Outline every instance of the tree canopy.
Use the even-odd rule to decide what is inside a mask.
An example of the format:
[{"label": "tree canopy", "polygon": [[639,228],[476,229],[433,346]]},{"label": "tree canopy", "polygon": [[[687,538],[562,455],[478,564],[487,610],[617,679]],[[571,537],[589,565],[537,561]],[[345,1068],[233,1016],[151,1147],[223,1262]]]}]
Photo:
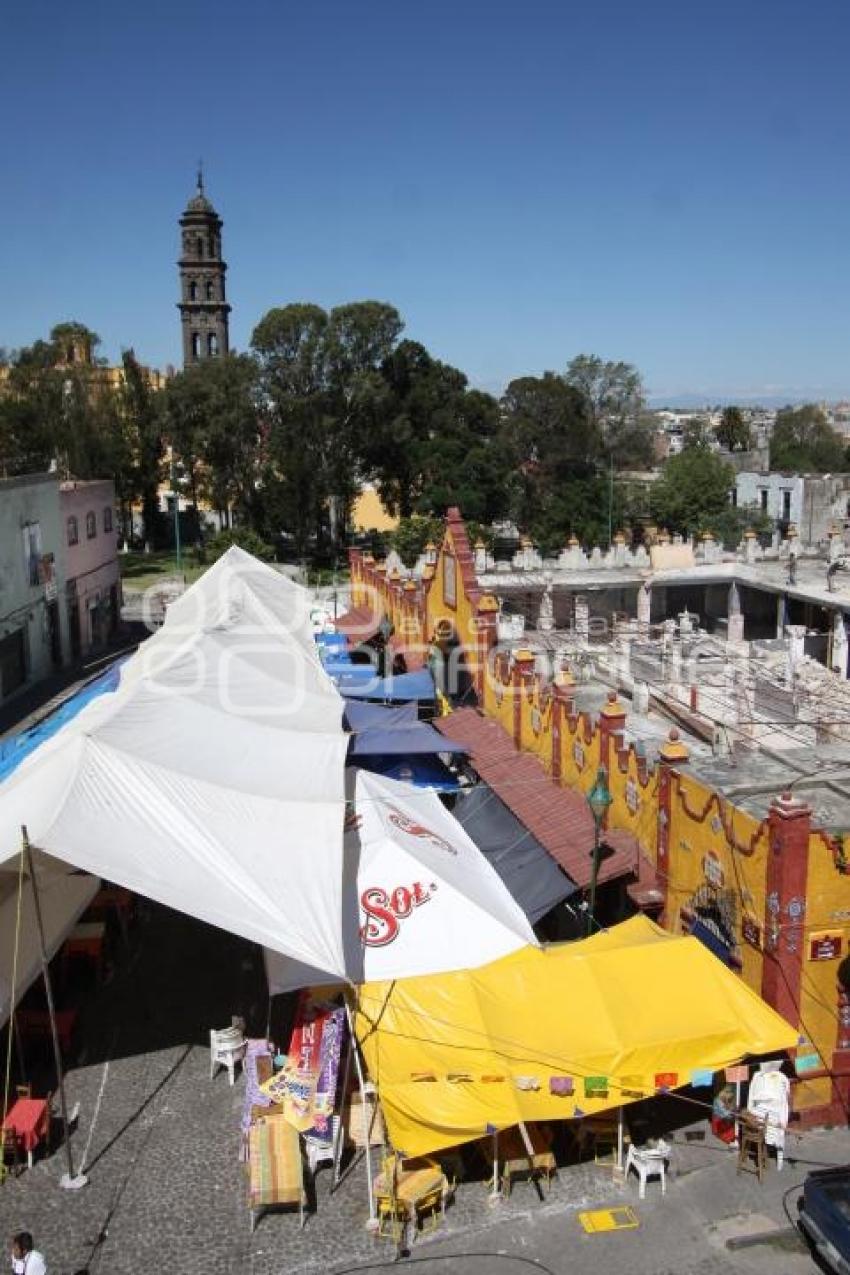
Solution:
[{"label": "tree canopy", "polygon": [[751,447],[751,437],[749,427],[745,420],[741,409],[736,406],[728,406],[723,409],[720,422],[716,428],[717,439],[721,446],[730,452],[745,451]]},{"label": "tree canopy", "polygon": [[796,407],[786,407],[777,413],[770,446],[770,464],[772,471],[824,473],[843,470],[847,463],[845,443],[840,434],[830,426],[822,409],[813,404]]},{"label": "tree canopy", "polygon": [[731,466],[704,446],[686,446],[680,453],[667,460],[661,477],[652,487],[651,504],[654,520],[671,531],[686,534],[693,534],[706,529],[714,530],[713,523],[730,508],[730,493],[735,481],[734,472]]}]

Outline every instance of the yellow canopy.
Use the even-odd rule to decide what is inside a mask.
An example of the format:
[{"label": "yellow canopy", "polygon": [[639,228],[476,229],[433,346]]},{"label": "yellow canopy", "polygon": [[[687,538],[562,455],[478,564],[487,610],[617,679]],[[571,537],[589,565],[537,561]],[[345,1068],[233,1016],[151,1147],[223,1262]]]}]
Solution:
[{"label": "yellow canopy", "polygon": [[794,1048],[798,1033],[695,938],[672,936],[641,915],[586,940],[539,949],[528,947],[475,970],[362,985],[359,995],[355,1026],[372,1080],[376,1083],[393,1145],[407,1156],[423,1155],[525,1121],[571,1118],[608,1109],[664,1089],[688,1085],[694,1069],[718,1070],[744,1057]]}]

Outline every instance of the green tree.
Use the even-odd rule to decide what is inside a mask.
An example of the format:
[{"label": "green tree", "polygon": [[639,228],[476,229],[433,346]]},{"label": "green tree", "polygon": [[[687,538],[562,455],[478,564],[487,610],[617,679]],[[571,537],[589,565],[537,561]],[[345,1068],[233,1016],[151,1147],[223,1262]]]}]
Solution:
[{"label": "green tree", "polygon": [[395,529],[389,533],[388,540],[391,547],[398,553],[405,565],[412,567],[429,542],[440,544],[443,532],[443,520],[438,517],[428,517],[421,515],[413,515],[401,519]]},{"label": "green tree", "polygon": [[751,436],[749,427],[740,408],[736,406],[728,406],[723,409],[720,422],[716,428],[717,439],[721,446],[729,452],[746,451],[751,447]]},{"label": "green tree", "polygon": [[229,527],[221,530],[197,551],[200,563],[212,564],[230,548],[235,545],[263,561],[272,561],[274,557],[273,547],[267,543],[249,527]]},{"label": "green tree", "polygon": [[717,455],[701,447],[686,447],[683,451],[666,462],[661,478],[655,483],[651,492],[651,506],[654,518],[662,526],[673,532],[692,535],[712,523],[730,507],[730,492],[735,482],[733,469]]},{"label": "green tree", "polygon": [[131,348],[122,354],[123,383],[120,393],[120,407],[127,445],[135,460],[134,469],[127,475],[127,489],[120,495],[123,500],[138,496],[142,505],[143,539],[155,545],[158,540],[159,485],[162,475],[163,444],[161,398],[153,391]]},{"label": "green tree", "polygon": [[403,340],[382,363],[379,376],[371,379],[368,397],[364,397],[360,432],[363,475],[373,479],[387,508],[407,519],[414,513],[442,516],[449,505],[457,504],[469,518],[489,521],[508,510],[507,476],[509,463],[501,443],[501,420],[497,401],[481,391],[470,390],[463,372],[433,358],[421,344]]},{"label": "green tree", "polygon": [[644,411],[644,393],[640,373],[633,365],[620,361],[606,361],[594,355],[581,354],[570,360],[563,379],[584,396],[589,406],[591,420],[598,434],[600,448],[612,459],[615,467],[621,469],[640,468],[651,464],[654,458],[654,426]]},{"label": "green tree", "polygon": [[261,459],[261,429],[257,395],[259,369],[255,360],[247,355],[230,354],[226,357],[201,361],[171,379],[165,389],[163,426],[171,443],[196,510],[203,496],[220,514],[224,525],[229,525],[233,513],[239,519],[251,522],[255,515],[256,491]]},{"label": "green tree", "polygon": [[822,409],[812,403],[795,408],[787,407],[778,412],[770,444],[770,465],[772,470],[821,473],[840,471],[846,466],[845,446],[841,435],[830,426]]},{"label": "green tree", "polygon": [[312,538],[319,554],[328,535],[334,547],[339,544],[358,485],[363,433],[376,418],[375,397],[381,390],[378,373],[401,331],[402,320],[392,306],[369,300],[335,308],[328,313],[312,304],[295,304],[270,311],[255,328],[251,342],[260,364],[260,390],[269,412],[268,465],[264,481],[268,505],[274,517],[293,529],[299,553],[305,553]]}]

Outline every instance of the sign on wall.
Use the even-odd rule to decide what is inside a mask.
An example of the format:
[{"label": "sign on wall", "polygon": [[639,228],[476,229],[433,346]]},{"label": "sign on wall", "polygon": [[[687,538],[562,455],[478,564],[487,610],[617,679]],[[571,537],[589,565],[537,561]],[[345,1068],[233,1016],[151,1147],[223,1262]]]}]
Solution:
[{"label": "sign on wall", "polygon": [[759,950],[761,946],[761,930],[759,925],[749,916],[742,917],[742,937],[747,944]]},{"label": "sign on wall", "polygon": [[842,936],[827,932],[810,934],[809,959],[813,961],[820,961],[836,959],[842,954]]}]

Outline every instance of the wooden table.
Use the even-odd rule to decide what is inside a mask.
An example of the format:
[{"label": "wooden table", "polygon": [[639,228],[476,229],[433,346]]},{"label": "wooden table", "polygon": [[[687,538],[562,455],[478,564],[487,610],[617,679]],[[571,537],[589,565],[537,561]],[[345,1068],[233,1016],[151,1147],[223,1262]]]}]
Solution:
[{"label": "wooden table", "polygon": [[102,971],[106,927],[104,922],[97,921],[79,923],[71,933],[65,943],[63,951],[63,963],[66,967],[68,962],[71,958],[81,956],[94,961],[99,976]]},{"label": "wooden table", "polygon": [[514,1177],[525,1174],[536,1183],[540,1177],[545,1177],[548,1185],[551,1174],[556,1171],[555,1156],[551,1149],[552,1133],[550,1129],[529,1125],[526,1129],[532,1149],[530,1154],[519,1128],[508,1129],[499,1135],[499,1158],[502,1162],[501,1179],[501,1191],[506,1197],[510,1196]]},{"label": "wooden table", "polygon": [[[405,1225],[411,1222],[415,1235],[416,1225],[416,1210],[418,1204],[439,1192],[444,1208],[449,1189],[448,1181],[439,1164],[425,1158],[417,1160],[408,1161],[407,1166],[397,1170],[395,1176],[395,1199],[405,1213]],[[389,1190],[383,1171],[374,1179],[373,1188],[376,1195],[387,1195]]]},{"label": "wooden table", "polygon": [[8,1112],[3,1122],[3,1128],[12,1132],[18,1143],[27,1153],[28,1166],[32,1168],[34,1151],[38,1144],[48,1136],[50,1120],[50,1114],[47,1100],[34,1098],[18,1098]]}]

